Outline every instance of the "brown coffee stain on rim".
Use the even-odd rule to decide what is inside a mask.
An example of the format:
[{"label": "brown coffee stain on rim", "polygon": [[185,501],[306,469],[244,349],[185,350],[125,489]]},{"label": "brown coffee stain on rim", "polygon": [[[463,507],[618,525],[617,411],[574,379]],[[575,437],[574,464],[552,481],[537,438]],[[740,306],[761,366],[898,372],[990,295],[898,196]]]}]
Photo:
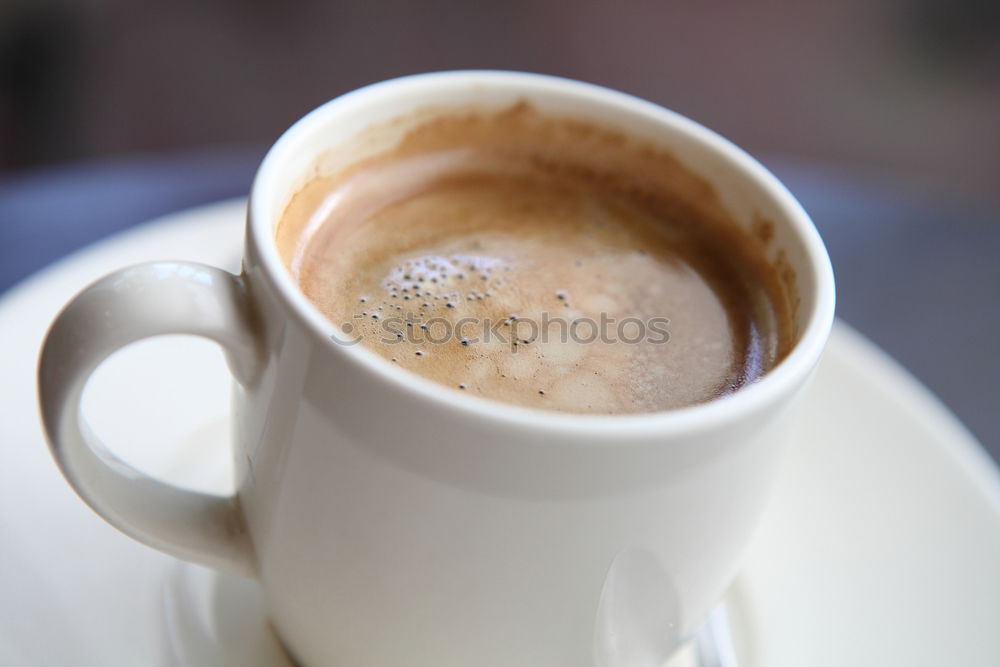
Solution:
[{"label": "brown coffee stain on rim", "polygon": [[751,230],[753,234],[763,246],[767,246],[774,240],[775,234],[775,225],[772,221],[755,212],[751,225]]}]

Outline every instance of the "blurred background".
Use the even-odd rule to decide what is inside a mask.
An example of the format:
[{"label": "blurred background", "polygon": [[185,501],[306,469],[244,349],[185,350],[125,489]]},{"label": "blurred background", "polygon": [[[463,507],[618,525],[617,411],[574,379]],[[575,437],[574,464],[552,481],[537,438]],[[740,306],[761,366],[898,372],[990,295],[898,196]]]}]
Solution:
[{"label": "blurred background", "polygon": [[595,2],[588,0],[423,1],[181,0],[160,3],[126,0],[0,0],[0,291],[76,247],[156,215],[247,192],[254,168],[269,144],[298,117],[326,100],[364,84],[415,72],[460,68],[500,68],[545,72],[591,81],[648,98],[700,121],[751,151],[779,175],[810,210],[830,246],[840,286],[840,314],[920,376],[1000,456],[997,335],[1000,327],[1000,3],[995,0],[756,0]]},{"label": "blurred background", "polygon": [[863,169],[888,169],[930,186],[997,199],[1000,180],[1000,3],[993,0],[683,1],[592,2],[588,0],[422,1],[206,0],[141,1],[131,0],[0,0],[0,165],[7,171],[53,163],[221,144],[267,144],[301,114],[340,93],[374,81],[421,71],[460,68],[505,68],[553,73],[607,85],[656,101],[703,122],[748,149],[818,157]]}]

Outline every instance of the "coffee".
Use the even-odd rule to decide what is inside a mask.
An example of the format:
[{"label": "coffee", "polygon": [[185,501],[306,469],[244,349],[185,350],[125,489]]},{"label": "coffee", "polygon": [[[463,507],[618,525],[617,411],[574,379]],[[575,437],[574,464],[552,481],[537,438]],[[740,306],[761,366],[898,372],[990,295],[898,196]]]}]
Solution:
[{"label": "coffee", "polygon": [[276,233],[284,260],[307,297],[348,336],[396,365],[459,391],[522,406],[579,413],[650,413],[709,401],[752,382],[780,361],[792,344],[791,300],[761,241],[729,219],[710,186],[667,153],[595,124],[545,115],[523,103],[501,111],[442,112],[416,125],[393,149],[307,183],[289,203]]}]

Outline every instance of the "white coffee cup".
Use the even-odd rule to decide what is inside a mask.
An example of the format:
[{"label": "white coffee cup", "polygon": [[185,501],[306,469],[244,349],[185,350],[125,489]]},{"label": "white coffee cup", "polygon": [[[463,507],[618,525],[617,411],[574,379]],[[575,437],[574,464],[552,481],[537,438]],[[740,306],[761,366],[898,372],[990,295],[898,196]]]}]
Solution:
[{"label": "white coffee cup", "polygon": [[[163,262],[122,269],[83,290],[55,320],[45,343],[38,372],[43,419],[56,461],[75,490],[105,519],[132,537],[178,557],[259,579],[273,623],[291,654],[304,665],[358,667],[637,667],[658,665],[691,634],[732,581],[766,502],[783,448],[787,422],[822,351],[834,317],[834,281],[826,251],[807,214],[774,176],[741,150],[708,129],[652,103],[593,85],[533,74],[470,71],[419,75],[376,84],[335,99],[304,117],[279,139],[260,166],[250,197],[243,273],[237,276],[195,263]],[[594,120],[663,147],[713,184],[722,202],[741,225],[763,217],[775,225],[769,252],[782,255],[795,276],[797,340],[792,351],[776,368],[752,385],[706,404],[661,413],[625,416],[571,415],[523,408],[467,396],[402,370],[360,346],[338,345],[339,331],[307,301],[279,259],[274,228],[291,195],[318,171],[349,163],[390,145],[394,137],[357,139],[368,128],[424,108],[502,107],[523,99],[544,111]],[[225,350],[235,379],[233,406],[238,493],[231,499],[192,493],[150,478],[115,457],[90,434],[81,418],[80,397],[90,373],[113,351],[144,337],[174,332],[215,339]]]}]

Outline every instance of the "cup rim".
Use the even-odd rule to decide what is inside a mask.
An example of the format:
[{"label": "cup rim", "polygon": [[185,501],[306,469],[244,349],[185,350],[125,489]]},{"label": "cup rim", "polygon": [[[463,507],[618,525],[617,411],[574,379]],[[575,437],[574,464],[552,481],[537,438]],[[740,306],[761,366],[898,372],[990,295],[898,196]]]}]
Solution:
[{"label": "cup rim", "polygon": [[[265,155],[253,180],[248,205],[247,233],[248,251],[256,253],[266,279],[278,290],[293,316],[335,353],[400,390],[463,415],[536,430],[576,434],[583,437],[662,435],[689,433],[707,425],[734,421],[751,415],[774,403],[806,378],[818,362],[832,327],[835,307],[835,283],[828,253],[809,215],[785,186],[761,163],[727,139],[691,119],[652,102],[602,86],[551,75],[497,70],[459,70],[409,75],[372,84],[334,98],[305,115],[284,132]],[[281,260],[274,238],[267,190],[302,135],[311,134],[341,112],[374,103],[391,90],[398,94],[433,86],[460,89],[479,85],[515,87],[529,94],[533,91],[573,96],[596,105],[614,105],[633,115],[638,114],[683,131],[706,149],[721,154],[771,197],[798,235],[806,253],[814,287],[811,311],[792,350],[779,364],[750,385],[706,402],[657,412],[612,415],[571,413],[515,405],[460,392],[401,368],[359,345],[343,346],[330,338],[335,326],[303,294]]]}]

